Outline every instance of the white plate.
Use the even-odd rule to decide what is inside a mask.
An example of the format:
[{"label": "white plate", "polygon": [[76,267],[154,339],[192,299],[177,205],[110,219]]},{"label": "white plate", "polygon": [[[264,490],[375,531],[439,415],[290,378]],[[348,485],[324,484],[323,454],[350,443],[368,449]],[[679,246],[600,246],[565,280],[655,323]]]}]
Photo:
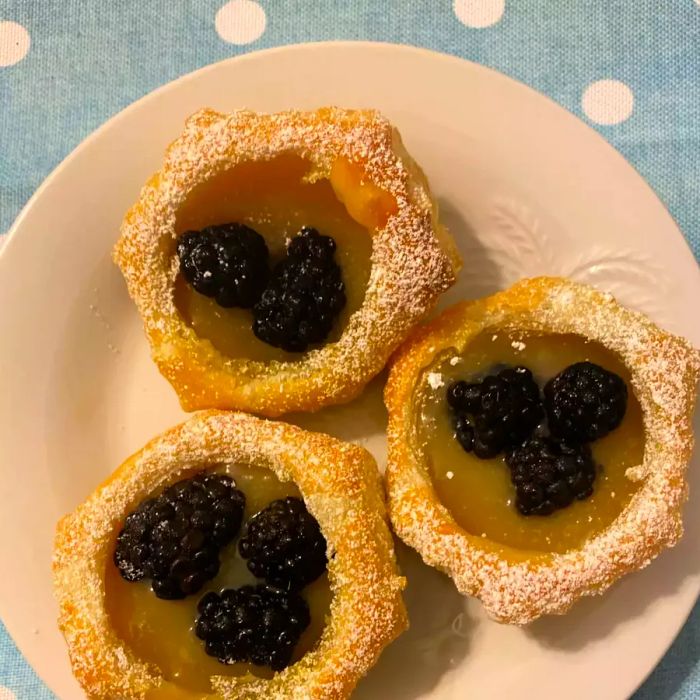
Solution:
[{"label": "white plate", "polygon": [[[700,344],[698,267],[672,219],[637,173],[591,129],[544,97],[500,74],[461,60],[411,48],[386,45],[341,43],[287,47],[222,62],[176,81],[129,107],[86,140],[47,180],[18,219],[0,259],[0,464],[0,513],[0,614],[24,654],[51,688],[64,700],[82,697],[70,673],[63,642],[56,628],[49,569],[54,522],[80,501],[127,456],[157,432],[183,418],[172,390],[151,363],[136,311],[109,256],[123,213],[160,162],[163,149],[178,133],[186,116],[205,104],[225,111],[244,106],[263,111],[331,104],[380,108],[400,127],[408,147],[427,172],[465,257],[465,271],[445,302],[494,290],[521,276],[545,272],[569,274],[615,292],[622,300],[651,314],[662,325]],[[633,692],[670,644],[695,601],[700,583],[700,509],[693,509],[683,543],[644,572],[627,578],[604,598],[582,602],[567,617],[542,620],[523,630],[487,621],[477,602],[461,599],[447,579],[420,564],[414,554],[401,550],[410,583],[407,595],[413,629],[389,649],[356,694],[356,698],[560,698],[622,698]],[[382,461],[384,416],[377,381],[357,405],[304,418],[303,423],[368,445]]]}]

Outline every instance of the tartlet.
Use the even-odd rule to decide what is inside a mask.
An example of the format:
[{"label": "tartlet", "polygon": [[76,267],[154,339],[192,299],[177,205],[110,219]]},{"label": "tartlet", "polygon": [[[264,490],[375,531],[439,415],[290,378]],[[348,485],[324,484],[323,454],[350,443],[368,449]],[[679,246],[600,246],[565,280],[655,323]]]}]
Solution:
[{"label": "tartlet", "polygon": [[[401,594],[405,580],[397,573],[391,536],[388,529],[381,482],[373,458],[362,448],[288,425],[261,420],[244,414],[207,411],[160,435],[131,457],[79,507],[60,521],[57,530],[53,568],[60,627],[65,636],[75,676],[91,698],[151,699],[160,698],[347,698],[359,679],[372,667],[384,647],[408,626]],[[188,475],[232,464],[254,465],[280,483],[293,483],[311,514],[316,518],[327,544],[330,608],[318,641],[297,660],[283,670],[262,678],[247,672],[237,676],[212,674],[210,690],[179,685],[177,672],[166,678],[161,666],[141,657],[116,629],[129,631],[131,622],[113,617],[116,587],[110,581],[116,539],[126,514],[144,499]],[[154,600],[151,590],[141,583],[126,583],[118,576],[121,587],[144,587],[140,594]],[[178,618],[181,602],[159,601]],[[202,654],[215,666],[227,668]],[[160,631],[165,645],[167,630]]]},{"label": "tartlet", "polygon": [[[674,546],[682,535],[682,508],[687,496],[686,470],[693,444],[691,420],[700,368],[700,354],[684,340],[665,332],[641,315],[619,306],[611,295],[557,277],[523,280],[507,290],[477,301],[459,303],[416,332],[394,358],[384,396],[389,414],[388,434],[389,448],[386,476],[391,521],[398,536],[421,554],[426,563],[448,573],[461,593],[479,598],[490,616],[501,622],[524,624],[544,614],[563,614],[580,597],[601,593],[623,575],[648,565],[665,547]],[[506,527],[487,511],[469,530],[458,523],[476,519],[475,511],[491,509],[479,503],[511,487],[502,465],[484,461],[482,485],[499,482],[492,493],[458,492],[460,464],[452,462],[447,473],[439,474],[440,454],[429,451],[420,428],[427,419],[425,397],[432,392],[446,392],[447,376],[472,362],[483,368],[519,357],[533,337],[548,357],[557,357],[556,343],[564,343],[567,353],[591,353],[619,367],[631,390],[628,424],[623,423],[620,438],[607,437],[608,470],[602,472],[599,505],[595,490],[587,505],[578,503],[576,513],[590,515],[582,523],[564,514],[550,526],[542,516],[519,517],[510,502],[494,506],[510,524]],[[471,499],[461,514],[445,505],[439,492],[454,499]],[[491,341],[502,355],[488,356]],[[556,344],[551,353],[545,343]],[[455,443],[453,432],[446,441]],[[451,427],[442,427],[444,437]]]},{"label": "tartlet", "polygon": [[[162,169],[150,179],[124,220],[114,255],[141,316],[156,365],[174,387],[185,410],[205,408],[238,409],[272,417],[291,411],[307,411],[352,399],[383,366],[414,325],[432,308],[440,293],[452,284],[460,264],[452,239],[438,220],[438,210],[423,173],[406,151],[397,130],[377,112],[326,108],[315,111],[259,114],[243,110],[224,115],[205,108],[188,119],[184,132],[167,150]],[[208,301],[182,292],[175,252],[177,240],[187,229],[232,223],[248,225],[264,234],[273,254],[283,252],[285,244],[302,226],[315,226],[331,237],[337,225],[343,234],[337,250],[344,268],[348,305],[328,340],[301,353],[273,352],[253,337],[240,314],[233,312],[223,319],[231,330],[222,329],[220,309],[205,307]]]}]

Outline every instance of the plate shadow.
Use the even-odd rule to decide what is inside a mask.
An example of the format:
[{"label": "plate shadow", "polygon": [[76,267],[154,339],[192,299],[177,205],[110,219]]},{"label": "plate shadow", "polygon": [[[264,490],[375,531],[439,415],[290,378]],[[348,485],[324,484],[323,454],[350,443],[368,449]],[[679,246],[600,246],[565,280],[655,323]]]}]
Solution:
[{"label": "plate shadow", "polygon": [[427,696],[450,670],[458,666],[469,651],[472,623],[466,608],[466,599],[460,595],[448,577],[424,564],[417,553],[397,541],[397,560],[408,581],[404,596],[411,627],[383,652],[377,664],[359,684],[353,696],[357,700],[368,700],[380,697],[400,698],[410,700]]}]

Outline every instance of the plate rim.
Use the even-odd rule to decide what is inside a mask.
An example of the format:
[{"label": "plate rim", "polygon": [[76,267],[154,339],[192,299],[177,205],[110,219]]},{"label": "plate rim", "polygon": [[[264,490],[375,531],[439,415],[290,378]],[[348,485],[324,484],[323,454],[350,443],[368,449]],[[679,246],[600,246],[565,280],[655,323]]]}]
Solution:
[{"label": "plate rim", "polygon": [[[654,200],[675,230],[685,246],[687,254],[696,260],[696,256],[677,221],[661,198],[632,163],[595,128],[580,115],[531,86],[492,67],[449,53],[412,45],[378,41],[354,40],[330,40],[279,45],[238,54],[206,65],[179,76],[157,87],[120,109],[82,139],[46,176],[21,209],[4,235],[0,247],[0,276],[11,255],[14,240],[19,237],[23,222],[37,202],[74,159],[87,149],[107,131],[145,103],[159,99],[161,95],[191,81],[195,81],[208,72],[216,70],[227,64],[237,64],[254,61],[262,55],[269,55],[322,50],[327,48],[352,51],[379,50],[403,53],[459,65],[467,64],[470,68],[488,74],[489,79],[499,81],[547,102],[554,108],[568,118],[572,117],[594,137],[600,146],[607,150],[608,155],[622,161],[636,176],[636,185],[642,187]],[[698,581],[692,603],[665,640],[654,662],[630,690],[630,697],[643,685],[666,655],[689,618],[700,597],[700,581]],[[5,622],[4,615],[0,615],[4,627],[23,659],[47,688],[53,692],[43,674],[29,662],[17,641],[12,626]],[[0,608],[7,610],[6,603],[0,600]],[[700,280],[700,265],[696,269]]]},{"label": "plate rim", "polygon": [[450,53],[413,45],[371,40],[321,40],[280,45],[245,52],[211,63],[179,76],[153,89],[130,103],[115,113],[86,136],[50,171],[20,210],[3,236],[3,244],[0,248],[0,261],[4,255],[28,210],[69,161],[80,153],[114,123],[122,119],[127,112],[171,89],[177,84],[188,82],[224,64],[254,60],[257,56],[324,48],[353,49],[380,49],[418,54],[457,64],[467,63],[474,68],[491,74],[492,78],[511,83],[521,89],[535,94],[538,98],[546,100],[551,106],[574,118],[596,138],[601,146],[605,146],[614,157],[621,159],[636,175],[648,194],[652,195],[673,224],[691,256],[695,255],[679,224],[662,199],[635,166],[596,129],[577,114],[547,95],[524,82],[497,69]]}]

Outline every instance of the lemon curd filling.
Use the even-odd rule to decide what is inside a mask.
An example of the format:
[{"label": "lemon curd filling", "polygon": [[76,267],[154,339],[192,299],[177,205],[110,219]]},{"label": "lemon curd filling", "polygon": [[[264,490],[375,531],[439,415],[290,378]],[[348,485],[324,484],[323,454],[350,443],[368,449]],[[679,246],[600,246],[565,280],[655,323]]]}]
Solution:
[{"label": "lemon curd filling", "polygon": [[[641,463],[644,452],[644,433],[641,408],[632,390],[629,373],[617,356],[599,344],[574,335],[539,335],[514,332],[495,331],[479,334],[460,355],[448,350],[423,372],[416,398],[418,404],[416,434],[439,499],[448,508],[459,525],[471,534],[518,549],[545,552],[563,552],[581,545],[584,541],[605,529],[615,520],[639,486],[626,476],[626,470]],[[619,375],[627,384],[629,397],[625,417],[619,427],[591,445],[594,460],[599,466],[592,496],[546,516],[522,516],[515,507],[515,490],[502,454],[493,459],[484,460],[464,451],[456,439],[445,395],[451,383],[460,380],[477,380],[499,365],[524,366],[531,370],[540,387],[569,365],[581,361],[593,362]]]},{"label": "lemon curd filling", "polygon": [[[335,260],[341,269],[347,302],[326,342],[334,342],[339,338],[350,316],[361,307],[370,273],[373,227],[384,224],[394,200],[384,202],[379,191],[368,194],[359,183],[354,183],[352,167],[339,161],[328,179],[310,180],[311,165],[299,156],[284,154],[271,160],[244,162],[202,183],[189,194],[178,211],[175,228],[177,236],[189,230],[200,230],[207,226],[233,222],[245,224],[263,236],[269,250],[272,265],[284,258],[287,242],[305,226],[317,229],[320,234],[332,237],[336,244]],[[212,299],[196,292],[179,274],[175,287],[175,302],[182,316],[201,338],[208,339],[225,356],[263,361],[294,361],[302,358],[304,353],[290,353],[259,340],[252,332],[252,315],[249,309],[221,307]],[[347,188],[342,203],[333,186]]]},{"label": "lemon curd filling", "polygon": [[[217,576],[200,591],[183,600],[165,600],[157,598],[151,590],[148,582],[130,583],[122,579],[113,563],[109,560],[105,577],[107,609],[117,635],[124,640],[141,660],[155,664],[166,680],[181,688],[198,693],[206,693],[212,690],[211,675],[243,676],[250,674],[267,679],[274,674],[269,668],[246,663],[224,664],[205,653],[203,644],[194,633],[198,602],[206,592],[239,587],[246,584],[259,583],[248,570],[238,551],[237,538],[220,552],[221,568]],[[229,474],[246,497],[244,521],[268,505],[271,501],[289,496],[300,497],[299,490],[290,482],[281,482],[270,470],[248,466],[229,466],[219,470]],[[311,621],[296,646],[292,663],[298,660],[317,643],[325,626],[330,607],[331,593],[327,575],[325,574],[302,590],[301,594],[309,606]]]}]

